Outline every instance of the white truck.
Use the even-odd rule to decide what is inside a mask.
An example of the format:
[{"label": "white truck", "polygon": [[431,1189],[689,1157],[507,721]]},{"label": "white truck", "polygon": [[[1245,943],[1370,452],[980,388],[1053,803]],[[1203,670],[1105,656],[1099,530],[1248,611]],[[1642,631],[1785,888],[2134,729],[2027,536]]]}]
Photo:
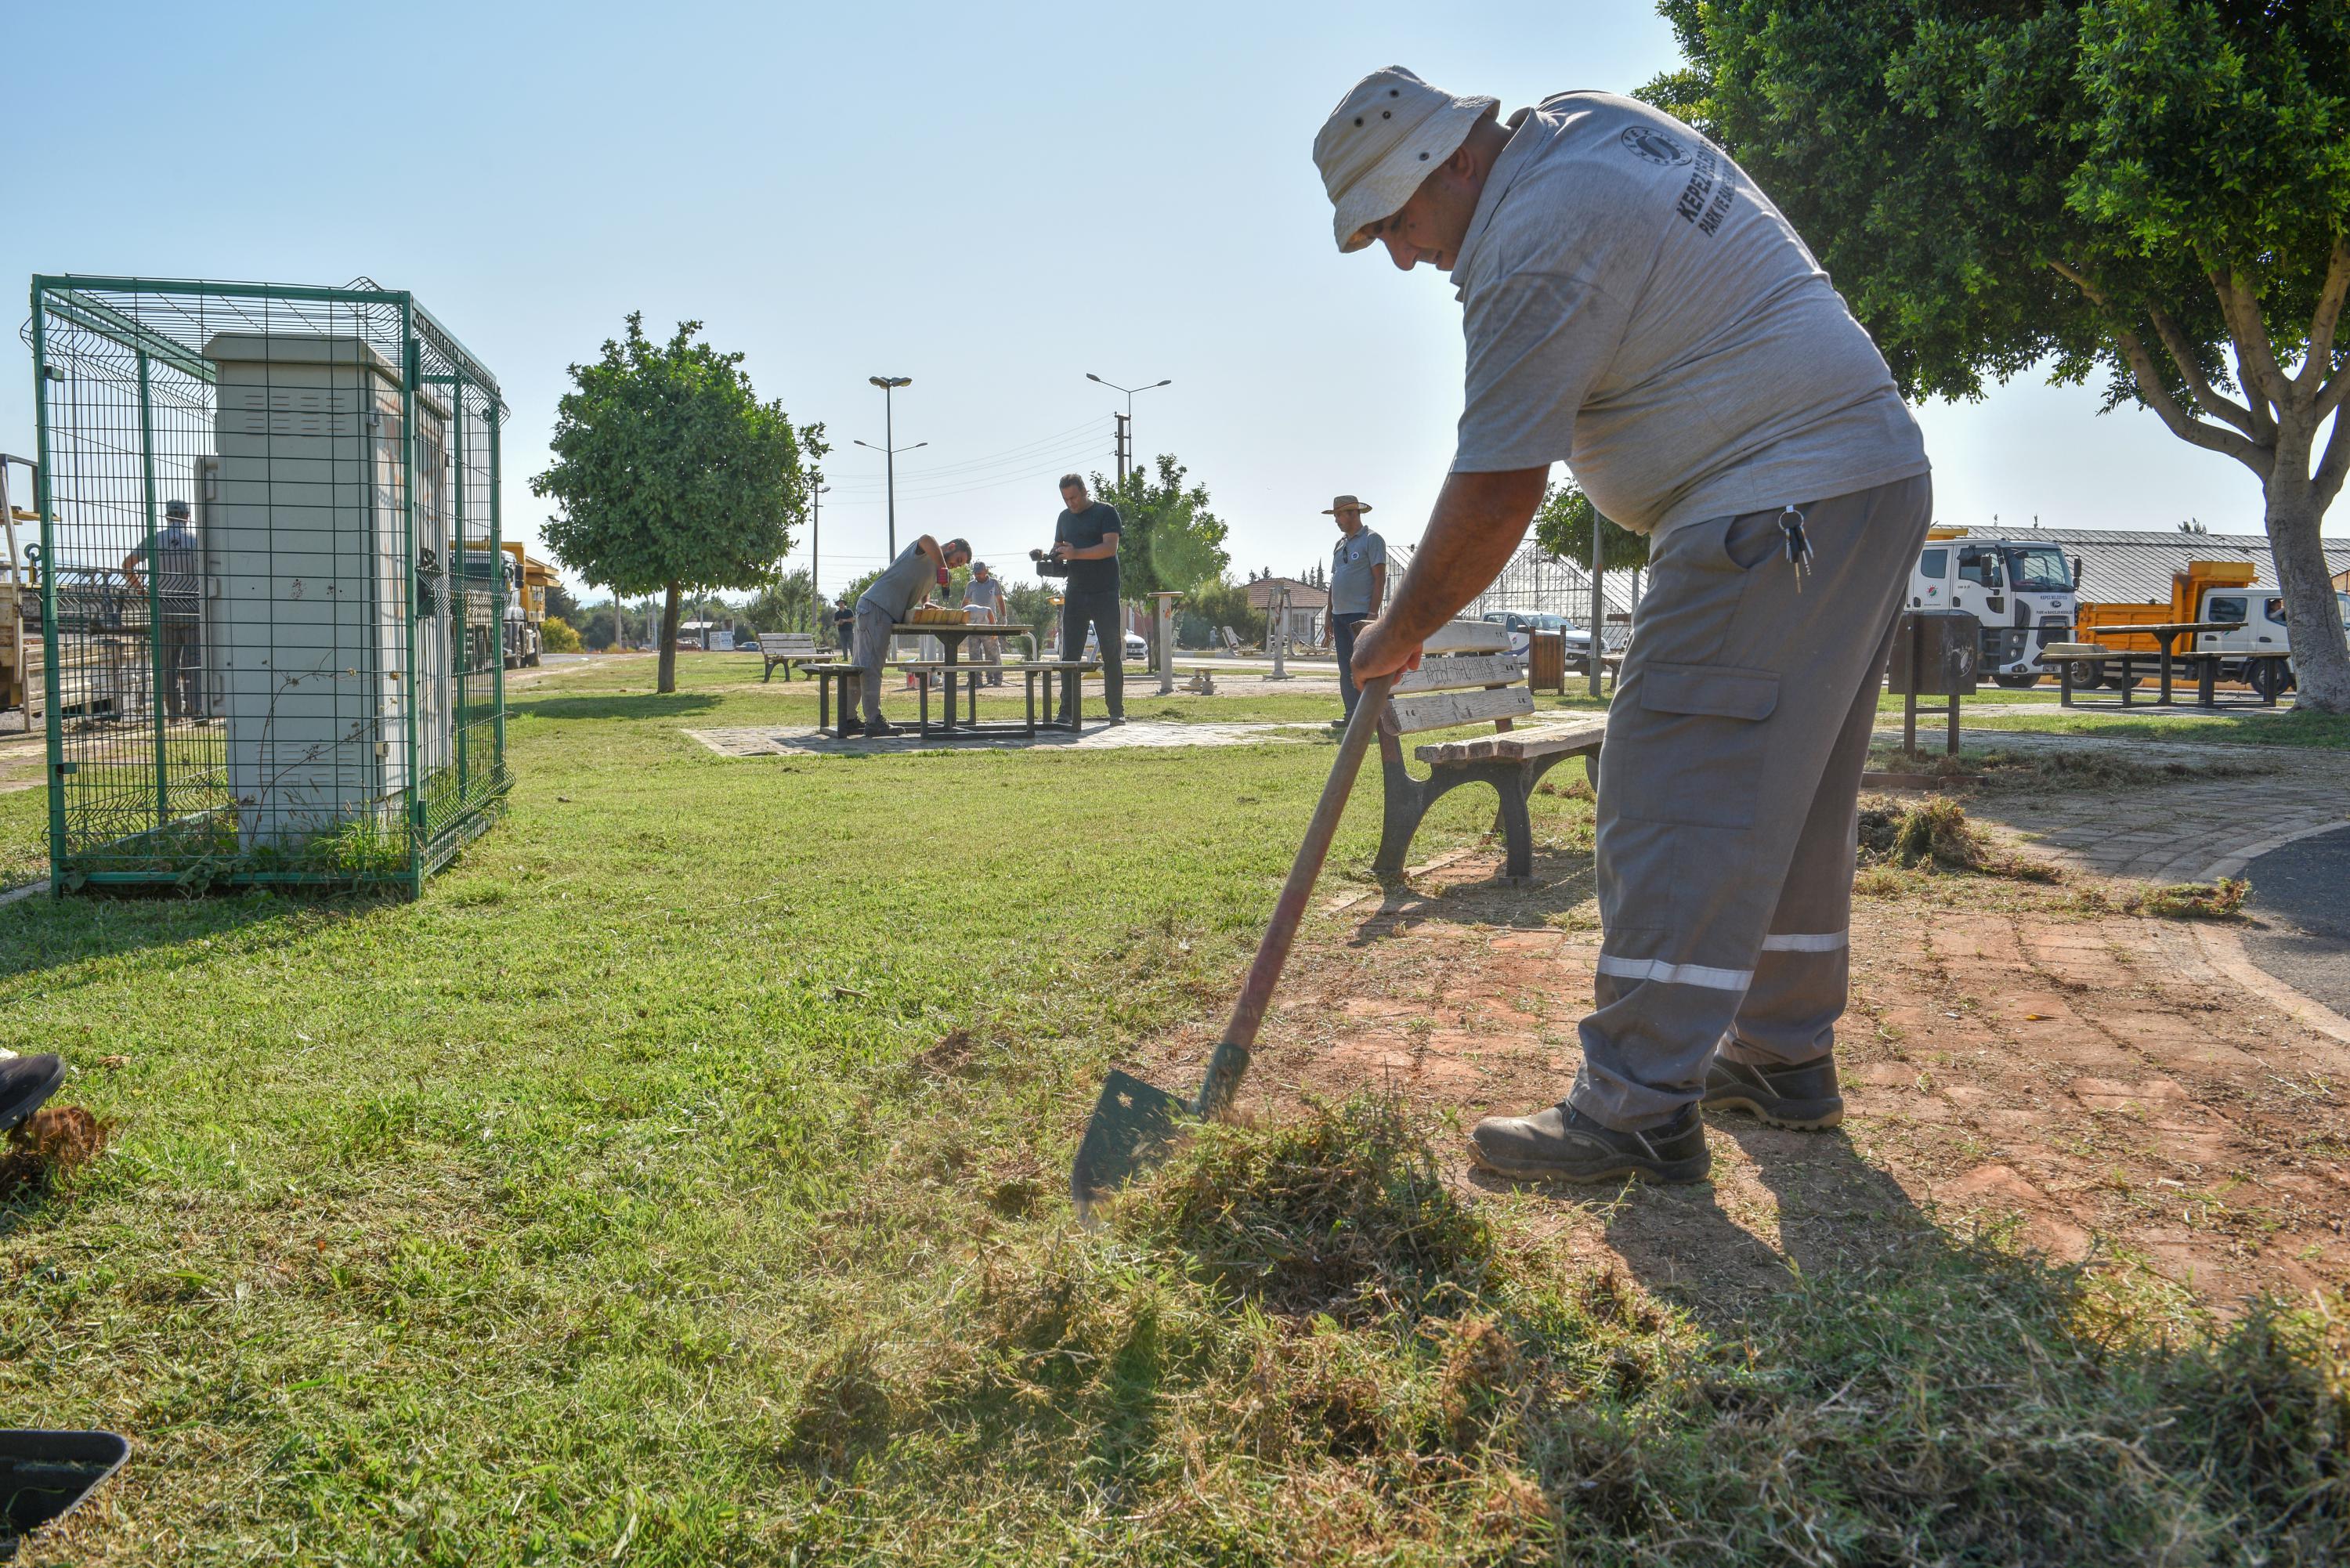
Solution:
[{"label": "white truck", "polygon": [[1907,603],[1912,608],[1951,608],[1972,612],[1982,626],[1981,670],[2005,688],[2021,689],[2033,685],[2046,670],[2035,661],[2043,646],[2071,639],[2077,601],[2074,572],[2057,545],[2027,537],[1977,535],[1961,527],[1931,528],[1912,574]]}]

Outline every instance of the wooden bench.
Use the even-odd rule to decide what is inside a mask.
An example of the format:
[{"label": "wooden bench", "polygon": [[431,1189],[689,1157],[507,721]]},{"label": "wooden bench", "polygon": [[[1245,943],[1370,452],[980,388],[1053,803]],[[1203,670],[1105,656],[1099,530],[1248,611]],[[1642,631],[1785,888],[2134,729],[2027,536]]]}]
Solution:
[{"label": "wooden bench", "polygon": [[[1385,794],[1382,836],[1373,869],[1387,876],[1401,874],[1416,830],[1435,801],[1463,784],[1491,784],[1499,797],[1497,826],[1505,839],[1504,878],[1522,883],[1532,876],[1532,832],[1527,803],[1544,773],[1567,757],[1582,756],[1590,783],[1596,788],[1607,720],[1601,716],[1556,721],[1523,730],[1515,726],[1535,711],[1523,658],[1510,653],[1507,631],[1489,622],[1456,621],[1426,641],[1422,667],[1400,677],[1378,723]],[[1414,756],[1430,769],[1426,779],[1413,778],[1404,761],[1401,736],[1482,722],[1492,722],[1494,733],[1418,746]]]},{"label": "wooden bench", "polygon": [[774,669],[780,665],[785,669],[787,683],[792,680],[794,664],[812,664],[831,659],[831,654],[817,649],[815,633],[764,632],[757,635],[758,651],[764,661],[762,682],[770,681]]}]

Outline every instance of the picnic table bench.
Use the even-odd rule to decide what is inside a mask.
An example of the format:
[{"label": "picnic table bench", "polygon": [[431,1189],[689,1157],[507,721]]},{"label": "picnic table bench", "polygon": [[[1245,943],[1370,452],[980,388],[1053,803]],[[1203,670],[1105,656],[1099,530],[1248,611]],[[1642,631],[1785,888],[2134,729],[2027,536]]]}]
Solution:
[{"label": "picnic table bench", "polygon": [[791,681],[795,664],[812,664],[831,660],[830,652],[817,649],[815,633],[764,632],[757,635],[758,651],[764,660],[763,683],[771,680],[774,670],[779,665],[785,668],[787,682]]},{"label": "picnic table bench", "polygon": [[[1029,659],[1001,667],[1001,672],[1015,672],[1023,676],[1025,722],[979,722],[976,718],[976,685],[982,678],[1000,671],[994,667],[946,659],[935,660],[891,660],[883,668],[912,675],[918,690],[920,704],[917,732],[924,737],[1018,736],[1032,738],[1044,730],[1082,731],[1083,677],[1102,668],[1097,659]],[[844,739],[858,713],[863,670],[853,662],[831,661],[806,665],[819,685],[819,731]],[[1055,679],[1075,677],[1068,725],[1051,717]],[[943,686],[946,700],[941,719],[932,721],[930,699],[933,684]],[[958,718],[954,682],[959,674],[964,679],[964,717]],[[833,708],[837,688],[839,711],[836,722]]]},{"label": "picnic table bench", "polygon": [[[1498,624],[1457,620],[1426,640],[1421,669],[1400,676],[1378,722],[1385,801],[1381,839],[1373,869],[1390,876],[1402,872],[1415,831],[1436,799],[1464,784],[1490,784],[1499,797],[1497,825],[1505,840],[1504,878],[1522,883],[1532,876],[1532,832],[1527,803],[1543,775],[1562,760],[1579,755],[1596,789],[1607,720],[1597,715],[1517,729],[1518,722],[1535,711],[1523,659],[1509,651],[1509,635]],[[1414,756],[1430,770],[1425,778],[1414,778],[1405,763],[1401,736],[1490,722],[1494,733],[1417,746]]]},{"label": "picnic table bench", "polygon": [[[2194,665],[2197,680],[2196,707],[2220,707],[2216,684],[2223,660],[2241,660],[2245,663],[2244,678],[2264,706],[2274,707],[2285,683],[2283,667],[2289,649],[2193,649],[2174,654],[2173,643],[2178,636],[2240,629],[2242,622],[2210,622],[2102,628],[2101,632],[2142,633],[2157,637],[2162,649],[2157,656],[2093,642],[2051,642],[2042,649],[2035,661],[2054,668],[2059,678],[2060,707],[2074,707],[2076,690],[2103,684],[2119,691],[2119,707],[2132,706],[2132,694],[2141,679],[2133,669],[2133,660],[2155,659],[2158,679],[2158,706],[2173,701],[2172,676],[2176,662]],[[2116,675],[2106,674],[2109,660],[2118,669]]]}]

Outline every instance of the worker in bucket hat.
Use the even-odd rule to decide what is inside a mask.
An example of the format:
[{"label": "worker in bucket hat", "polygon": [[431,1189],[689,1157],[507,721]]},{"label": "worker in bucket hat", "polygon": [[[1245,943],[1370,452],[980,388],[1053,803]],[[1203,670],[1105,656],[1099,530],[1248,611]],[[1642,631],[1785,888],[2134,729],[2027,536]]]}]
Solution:
[{"label": "worker in bucket hat", "polygon": [[1342,253],[1379,245],[1407,272],[1426,262],[1447,273],[1463,307],[1467,378],[1455,454],[1417,552],[1383,615],[1361,629],[1350,662],[1359,681],[1418,667],[1421,644],[1483,589],[1519,545],[1556,462],[1565,461],[1601,514],[1650,540],[1650,583],[1609,716],[1596,807],[1596,879],[1604,934],[1578,1075],[1559,1106],[1479,1122],[1469,1141],[1477,1164],[1514,1179],[1700,1180],[1710,1170],[1700,1105],[1750,1112],[1778,1127],[1830,1127],[1843,1116],[1832,1044],[1846,997],[1856,794],[1892,628],[1931,509],[1923,441],[1881,357],[1785,218],[1729,155],[1669,114],[1613,93],[1569,91],[1503,119],[1493,98],[1453,96],[1393,67],[1365,78],[1347,92],[1314,142]]}]

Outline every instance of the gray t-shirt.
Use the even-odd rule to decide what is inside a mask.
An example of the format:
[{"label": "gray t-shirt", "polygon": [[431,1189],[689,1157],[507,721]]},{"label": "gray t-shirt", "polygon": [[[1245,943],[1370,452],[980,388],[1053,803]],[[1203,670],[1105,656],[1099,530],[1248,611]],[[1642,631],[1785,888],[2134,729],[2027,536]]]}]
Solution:
[{"label": "gray t-shirt", "polygon": [[1690,522],[1848,493],[1928,472],[1922,439],[1879,354],[1792,226],[1732,160],[1670,115],[1632,99],[1601,92],[1568,92],[1528,110],[1490,174],[1452,275],[1465,307],[1466,393],[1454,472],[1503,472],[1566,462],[1599,512],[1634,532],[1664,532]]},{"label": "gray t-shirt", "polygon": [[1003,589],[1000,579],[992,576],[983,581],[974,577],[966,582],[963,598],[964,606],[984,608],[990,612],[990,618],[1000,621],[1003,618]]},{"label": "gray t-shirt", "polygon": [[130,558],[151,570],[158,608],[165,618],[180,620],[200,618],[203,575],[200,541],[190,524],[175,518],[166,521],[154,537],[152,552],[144,539],[130,553]]},{"label": "gray t-shirt", "polygon": [[1334,547],[1329,577],[1330,612],[1335,615],[1367,614],[1370,611],[1374,568],[1386,563],[1386,547],[1380,535],[1366,527],[1350,536],[1342,534]]},{"label": "gray t-shirt", "polygon": [[904,623],[909,613],[936,584],[936,566],[920,549],[918,542],[907,545],[859,597],[859,608],[870,604],[888,612],[895,623]]}]

